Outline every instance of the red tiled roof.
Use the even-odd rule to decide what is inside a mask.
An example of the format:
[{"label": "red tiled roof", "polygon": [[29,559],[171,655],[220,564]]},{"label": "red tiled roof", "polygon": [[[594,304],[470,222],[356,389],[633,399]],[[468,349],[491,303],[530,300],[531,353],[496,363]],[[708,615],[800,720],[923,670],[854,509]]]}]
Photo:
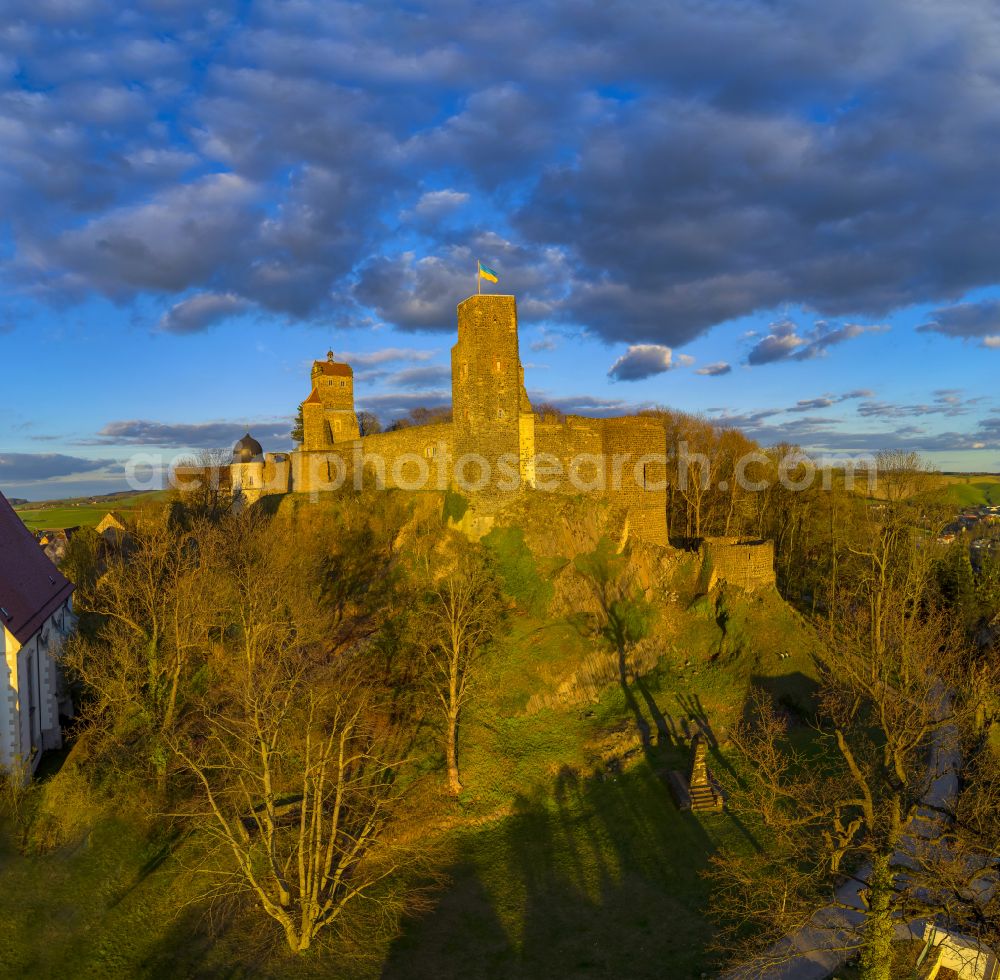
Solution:
[{"label": "red tiled roof", "polygon": [[46,556],[4,496],[0,492],[0,609],[0,623],[22,644],[28,641],[47,619],[71,594],[75,588]]},{"label": "red tiled roof", "polygon": [[309,396],[303,404],[323,403],[320,398],[315,387],[314,387],[311,392]]},{"label": "red tiled roof", "polygon": [[325,375],[345,376],[349,377],[353,377],[353,371],[350,365],[344,363],[329,361],[314,361],[313,371],[318,371]]}]

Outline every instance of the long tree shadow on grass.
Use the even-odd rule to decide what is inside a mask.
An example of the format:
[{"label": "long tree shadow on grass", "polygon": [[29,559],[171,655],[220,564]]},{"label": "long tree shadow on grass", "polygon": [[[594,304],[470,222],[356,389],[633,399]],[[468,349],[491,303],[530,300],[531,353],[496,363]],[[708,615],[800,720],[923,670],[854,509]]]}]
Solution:
[{"label": "long tree shadow on grass", "polygon": [[[775,676],[765,675],[753,675],[750,680],[752,686],[759,687],[768,693],[777,706],[785,712],[792,724],[811,724],[814,720],[818,705],[819,684],[816,680],[799,671],[794,671],[787,674]],[[753,702],[747,701],[744,710],[744,720],[751,720],[747,714]]]},{"label": "long tree shadow on grass", "polygon": [[704,913],[709,901],[707,884],[700,874],[719,843],[742,840],[726,813],[699,818],[678,812],[661,780],[648,764],[640,763],[622,774],[581,776],[568,768],[559,773],[550,792],[533,797],[517,797],[512,815],[487,827],[463,831],[457,839],[450,885],[440,894],[433,912],[405,924],[403,934],[393,945],[382,975],[387,980],[411,978],[696,977],[711,966],[704,951],[713,930]]}]

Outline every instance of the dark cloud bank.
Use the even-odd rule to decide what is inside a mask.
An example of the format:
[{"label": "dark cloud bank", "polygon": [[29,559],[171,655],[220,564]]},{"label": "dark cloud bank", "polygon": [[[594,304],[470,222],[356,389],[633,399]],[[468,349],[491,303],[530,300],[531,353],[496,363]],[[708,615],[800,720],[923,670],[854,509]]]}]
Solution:
[{"label": "dark cloud bank", "polygon": [[484,31],[482,7],[446,2],[406,7],[313,2],[118,4],[105,0],[32,3],[10,0],[0,44],[0,197],[15,247],[3,263],[10,286],[53,303],[97,293],[119,300],[150,293],[163,304],[159,329],[183,335],[251,311],[345,323],[374,314],[404,329],[452,329],[454,298],[469,292],[476,254],[503,270],[502,288],[518,294],[523,317],[579,324],[609,341],[678,347],[720,321],[792,303],[836,321],[812,334],[776,329],[752,349],[749,363],[811,357],[873,328],[864,325],[910,303],[937,302],[941,307],[923,329],[995,342],[996,308],[956,305],[966,291],[1000,281],[1000,199],[995,192],[995,160],[1000,149],[1000,10],[988,0],[952,4],[751,2],[721,10],[710,4],[585,4],[574,1],[507,3]]}]

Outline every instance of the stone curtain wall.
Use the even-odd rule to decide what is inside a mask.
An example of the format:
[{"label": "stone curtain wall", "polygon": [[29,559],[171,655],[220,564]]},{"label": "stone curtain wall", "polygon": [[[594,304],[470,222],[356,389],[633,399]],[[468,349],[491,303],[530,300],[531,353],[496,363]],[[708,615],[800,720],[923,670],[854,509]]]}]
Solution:
[{"label": "stone curtain wall", "polygon": [[374,479],[379,485],[399,489],[448,489],[452,464],[452,426],[449,422],[413,427],[372,435],[345,443],[334,449],[315,452],[303,451],[292,454],[292,487],[298,493],[310,493],[333,489],[338,479],[354,482],[359,462],[368,479]]},{"label": "stone curtain wall", "polygon": [[[627,509],[631,528],[642,539],[663,545],[667,544],[666,510],[667,500],[665,464],[666,443],[664,427],[657,419],[637,416],[602,419],[568,415],[563,419],[546,418],[535,425],[535,445],[540,457],[536,463],[536,478],[542,488],[555,477],[546,469],[550,462],[542,454],[556,459],[562,468],[559,491],[570,494],[593,493]],[[578,485],[574,486],[571,476],[575,476]]]},{"label": "stone curtain wall", "polygon": [[366,473],[373,474],[388,487],[400,489],[424,489],[445,490],[449,488],[453,457],[453,427],[451,423],[439,423],[412,427],[368,436],[351,444],[351,453],[361,449]]},{"label": "stone curtain wall", "polygon": [[[551,416],[535,423],[535,444],[537,453],[550,455],[557,459],[565,471],[574,457],[590,454],[601,454],[604,449],[599,420],[593,418],[576,416],[567,416],[562,420],[553,420]],[[536,479],[545,479],[544,466],[536,462]]]},{"label": "stone curtain wall", "polygon": [[721,580],[749,591],[775,585],[776,581],[774,566],[774,546],[772,541],[749,541],[737,538],[704,538],[701,547],[705,591],[709,591]]},{"label": "stone curtain wall", "polygon": [[667,498],[665,463],[666,453],[666,439],[664,427],[657,419],[640,416],[602,419],[603,445],[607,465],[612,472],[608,473],[609,499],[627,508],[631,527],[640,538],[664,545],[668,543],[666,518]]}]

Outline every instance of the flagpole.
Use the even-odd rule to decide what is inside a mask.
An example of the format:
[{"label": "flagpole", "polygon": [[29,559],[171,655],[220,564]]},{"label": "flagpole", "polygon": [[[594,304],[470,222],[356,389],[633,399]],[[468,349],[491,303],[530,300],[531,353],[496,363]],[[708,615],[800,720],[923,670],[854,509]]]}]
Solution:
[{"label": "flagpole", "polygon": [[481,295],[481,284],[482,278],[479,271],[479,262],[477,259],[477,271],[476,275],[477,281],[477,295]]}]

